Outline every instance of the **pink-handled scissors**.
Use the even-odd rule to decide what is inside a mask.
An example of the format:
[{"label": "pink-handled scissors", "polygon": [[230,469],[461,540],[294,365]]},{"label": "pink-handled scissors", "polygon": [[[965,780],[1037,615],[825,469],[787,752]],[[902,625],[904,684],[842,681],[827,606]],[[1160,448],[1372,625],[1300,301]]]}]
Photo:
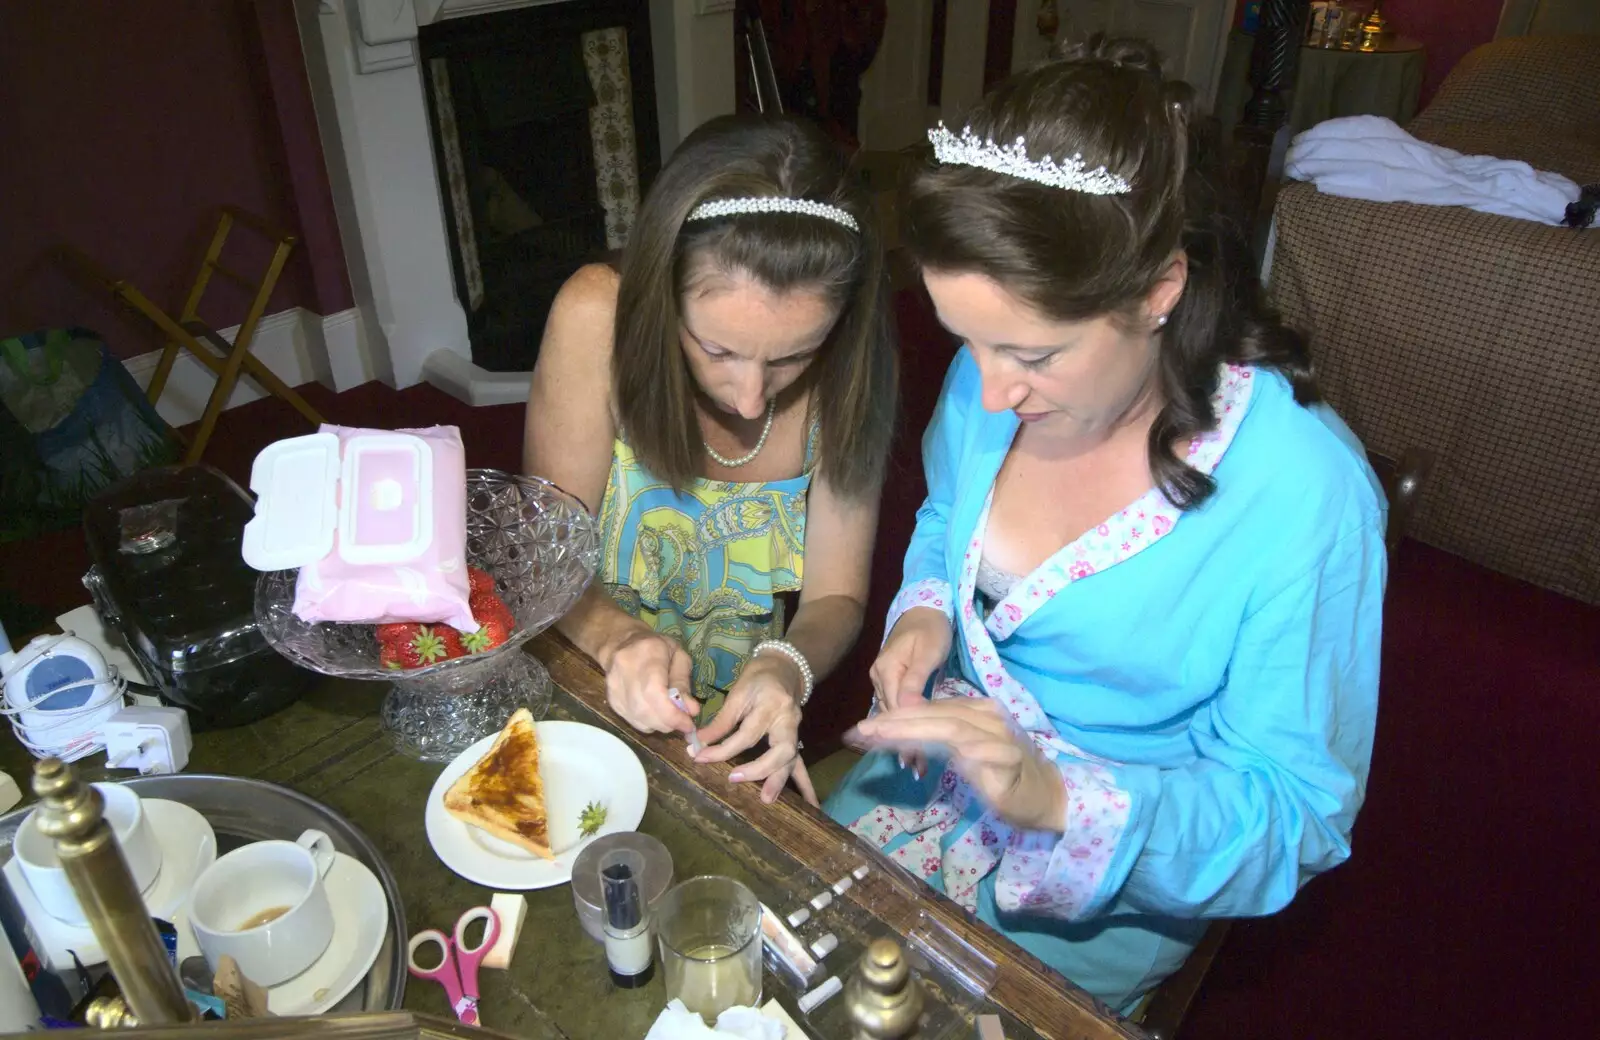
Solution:
[{"label": "pink-handled scissors", "polygon": [[[478,1025],[478,971],[480,964],[498,939],[501,925],[498,916],[490,907],[480,906],[466,911],[457,922],[452,936],[435,929],[424,930],[411,937],[408,949],[408,965],[410,973],[418,978],[438,982],[444,989],[458,1020],[469,1025]],[[425,969],[419,966],[416,959],[418,949],[430,943],[440,947],[442,956],[439,965]],[[486,922],[482,940],[476,947],[468,947],[466,939],[468,926],[481,920]]]}]

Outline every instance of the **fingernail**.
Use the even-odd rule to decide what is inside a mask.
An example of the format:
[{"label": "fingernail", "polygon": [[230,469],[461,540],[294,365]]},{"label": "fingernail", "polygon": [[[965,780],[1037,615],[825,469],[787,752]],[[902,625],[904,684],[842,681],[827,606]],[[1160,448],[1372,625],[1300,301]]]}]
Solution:
[{"label": "fingernail", "polygon": [[735,783],[742,782],[744,778],[744,773],[736,771],[729,775],[729,781]]},{"label": "fingernail", "polygon": [[919,766],[913,768],[913,774],[915,779],[919,781],[924,777],[924,770]]}]

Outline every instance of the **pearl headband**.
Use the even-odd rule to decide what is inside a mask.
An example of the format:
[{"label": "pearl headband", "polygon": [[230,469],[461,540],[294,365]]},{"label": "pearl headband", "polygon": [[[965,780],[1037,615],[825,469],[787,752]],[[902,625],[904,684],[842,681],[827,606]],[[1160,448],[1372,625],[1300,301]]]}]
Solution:
[{"label": "pearl headband", "polygon": [[782,196],[765,196],[707,201],[698,205],[685,219],[689,222],[745,214],[770,213],[790,213],[826,219],[859,233],[859,225],[854,216],[840,207],[807,199],[794,199]]}]

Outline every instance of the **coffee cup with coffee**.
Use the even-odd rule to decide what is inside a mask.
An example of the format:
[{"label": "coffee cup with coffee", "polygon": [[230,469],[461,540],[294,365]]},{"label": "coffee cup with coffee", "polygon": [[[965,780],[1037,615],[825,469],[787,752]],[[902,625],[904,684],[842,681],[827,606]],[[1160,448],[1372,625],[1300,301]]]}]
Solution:
[{"label": "coffee cup with coffee", "polygon": [[[82,927],[88,922],[57,854],[54,841],[42,832],[36,812],[26,818],[16,833],[13,850],[20,870],[41,907],[53,917],[72,926]],[[103,817],[110,826],[140,892],[148,892],[156,881],[162,865],[162,851],[140,797],[131,789],[121,784],[106,782],[92,785],[104,801]]]},{"label": "coffee cup with coffee", "polygon": [[223,956],[232,956],[244,977],[264,987],[276,986],[302,973],[322,955],[332,941],[333,917],[323,880],[337,856],[327,833],[308,829],[296,841],[276,840],[253,842],[221,857],[199,877],[189,900],[188,919],[198,945],[214,971]]}]

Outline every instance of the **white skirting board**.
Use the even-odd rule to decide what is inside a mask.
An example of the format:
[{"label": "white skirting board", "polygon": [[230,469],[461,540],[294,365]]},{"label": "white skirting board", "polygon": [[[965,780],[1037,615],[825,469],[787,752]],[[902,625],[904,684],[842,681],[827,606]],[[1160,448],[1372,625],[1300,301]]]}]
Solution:
[{"label": "white skirting board", "polygon": [[451,350],[439,349],[425,359],[422,380],[474,407],[525,403],[529,398],[532,372],[491,372],[476,365],[468,358]]},{"label": "white skirting board", "polygon": [[[336,390],[346,389],[374,378],[360,311],[354,308],[323,317],[299,307],[262,317],[250,352],[291,387],[318,381]],[[174,427],[198,421],[216,384],[216,376],[186,349],[178,356],[156,409]],[[225,407],[232,408],[267,396],[267,392],[246,372],[242,372]],[[152,351],[124,361],[125,366],[142,388],[147,387],[160,359],[160,351]],[[231,342],[239,327],[218,330],[221,336]]]}]

